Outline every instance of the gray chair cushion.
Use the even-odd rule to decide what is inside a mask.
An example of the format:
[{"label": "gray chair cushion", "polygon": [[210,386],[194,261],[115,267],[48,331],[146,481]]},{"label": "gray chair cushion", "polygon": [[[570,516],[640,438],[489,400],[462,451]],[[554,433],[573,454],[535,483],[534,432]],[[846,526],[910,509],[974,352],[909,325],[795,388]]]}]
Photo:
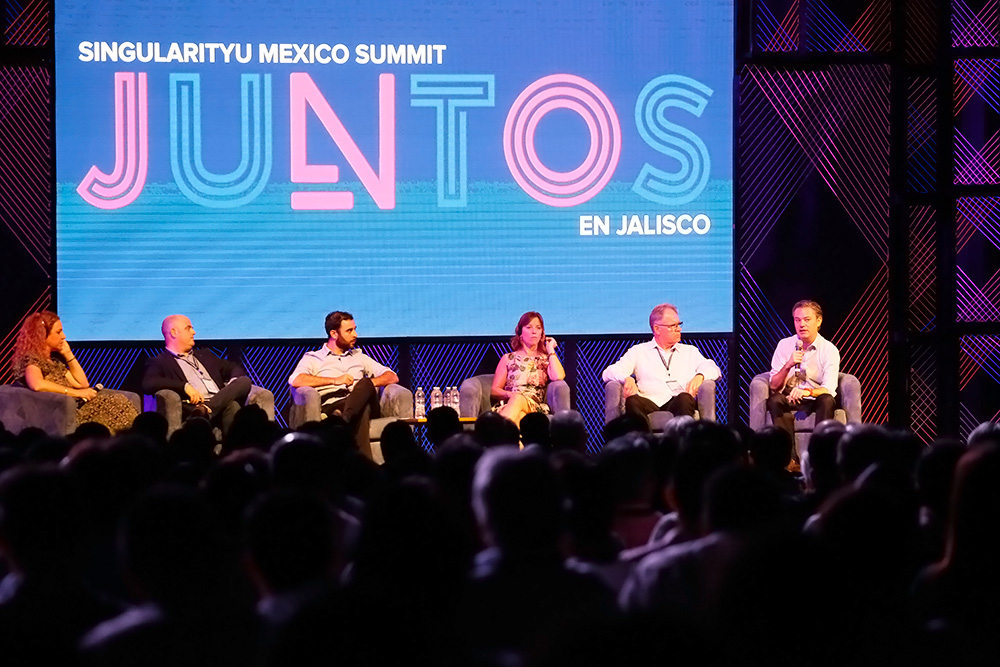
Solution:
[{"label": "gray chair cushion", "polygon": [[[711,380],[705,380],[699,389],[696,399],[697,408],[694,417],[708,421],[716,421],[715,404],[716,382]],[[607,381],[605,385],[605,423],[623,414],[625,401],[622,383],[615,381]],[[675,415],[669,411],[657,411],[649,415],[650,428],[655,432],[662,432],[665,426]]]},{"label": "gray chair cushion", "polygon": [[[77,409],[76,399],[66,395],[49,392],[37,392],[25,387],[3,384],[0,388],[0,420],[9,431],[16,433],[28,427],[37,427],[54,436],[66,436],[76,429]],[[141,413],[142,403],[138,395],[131,392],[112,390],[103,391],[116,391],[126,396],[136,409]]]},{"label": "gray chair cushion", "polygon": [[[482,374],[465,379],[459,387],[460,397],[460,417],[467,418],[475,418],[492,409],[491,391],[494,374]],[[546,401],[552,413],[571,409],[571,394],[569,384],[564,380],[550,381],[546,389]]]},{"label": "gray chair cushion", "polygon": [[[862,419],[861,390],[859,379],[845,372],[838,375],[837,406],[833,418],[844,424],[860,423]],[[767,409],[767,400],[770,394],[770,374],[766,372],[756,375],[751,381],[749,395],[749,426],[756,431],[772,425],[773,421]],[[795,447],[797,455],[801,454],[808,442],[808,439],[816,424],[815,414],[802,411],[795,411],[794,416]]]}]

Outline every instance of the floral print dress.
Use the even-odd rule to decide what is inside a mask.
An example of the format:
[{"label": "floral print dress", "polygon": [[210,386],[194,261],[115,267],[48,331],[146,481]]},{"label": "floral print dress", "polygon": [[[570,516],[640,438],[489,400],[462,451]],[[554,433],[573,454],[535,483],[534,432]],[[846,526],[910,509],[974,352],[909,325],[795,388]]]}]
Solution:
[{"label": "floral print dress", "polygon": [[[527,399],[528,405],[528,412],[540,412],[550,414],[550,407],[545,403],[546,397],[546,389],[549,382],[548,371],[548,356],[530,356],[511,352],[505,355],[507,370],[507,376],[505,390],[519,393]],[[506,403],[502,402],[494,409],[499,410]]]}]

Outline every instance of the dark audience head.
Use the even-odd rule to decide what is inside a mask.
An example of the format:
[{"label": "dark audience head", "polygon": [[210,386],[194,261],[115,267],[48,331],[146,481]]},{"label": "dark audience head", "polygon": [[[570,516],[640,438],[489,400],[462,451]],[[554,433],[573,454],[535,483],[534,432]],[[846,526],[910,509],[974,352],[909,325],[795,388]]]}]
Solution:
[{"label": "dark audience head", "polygon": [[596,460],[575,450],[564,449],[553,453],[551,460],[567,497],[565,521],[572,555],[584,560],[601,562],[614,560],[622,548],[621,540],[612,532],[615,509],[601,480]]},{"label": "dark audience head", "polygon": [[255,571],[263,581],[268,593],[279,593],[297,588],[308,583],[322,580],[330,576],[333,568],[336,544],[334,516],[330,506],[316,495],[289,490],[277,490],[261,497],[248,508],[244,525],[246,547]]},{"label": "dark audience head", "polygon": [[519,451],[513,447],[497,447],[486,451],[477,463],[472,490],[472,504],[478,524],[486,540],[506,553],[548,552],[556,549],[562,523],[562,497],[555,472],[547,458],[530,451]]},{"label": "dark audience head", "polygon": [[427,478],[412,476],[388,487],[371,499],[366,508],[351,574],[352,584],[357,584],[368,593],[396,598],[413,589],[423,589],[426,593],[420,597],[422,612],[434,604],[433,597],[447,593],[438,586],[443,577],[457,583],[461,581],[472,555],[464,547],[461,533],[436,495],[433,485]]},{"label": "dark audience head", "polygon": [[617,438],[630,433],[646,433],[650,432],[649,424],[644,420],[627,413],[617,416],[605,424],[602,433],[604,443],[607,443]]},{"label": "dark audience head", "polygon": [[787,466],[791,459],[793,443],[790,434],[786,431],[772,426],[763,429],[755,433],[751,438],[749,444],[749,449],[754,465],[764,470],[773,471],[781,471]]},{"label": "dark audience head", "polygon": [[462,431],[462,427],[458,413],[452,408],[448,406],[440,406],[430,410],[427,414],[427,438],[435,448],[445,442],[449,437]]},{"label": "dark audience head", "polygon": [[939,439],[923,450],[915,468],[915,484],[919,500],[922,505],[940,513],[946,512],[951,498],[955,473],[959,460],[969,450],[965,443],[957,439]]},{"label": "dark audience head", "polygon": [[154,411],[140,413],[134,420],[131,428],[131,432],[143,435],[161,449],[165,447],[167,443],[168,424],[165,416]]},{"label": "dark audience head", "polygon": [[255,449],[266,452],[277,436],[277,425],[269,419],[265,410],[258,405],[250,404],[240,408],[236,413],[229,429],[224,438],[224,452],[231,452],[243,449]]},{"label": "dark audience head", "polygon": [[521,419],[520,428],[523,444],[527,445],[531,444],[540,446],[547,450],[550,446],[550,429],[549,416],[540,412],[534,412],[526,415]]},{"label": "dark audience head", "polygon": [[967,575],[988,577],[990,581],[997,581],[996,564],[1000,554],[996,537],[996,521],[1000,513],[1000,445],[978,443],[962,456],[957,465],[949,521],[945,562]]},{"label": "dark audience head", "polygon": [[846,483],[852,483],[871,465],[883,462],[892,457],[892,445],[888,433],[880,426],[869,424],[850,424],[838,441],[837,454],[837,465],[842,481]]},{"label": "dark audience head", "polygon": [[[891,487],[877,483],[861,486],[844,486],[828,498],[819,509],[819,520],[810,527],[824,544],[833,550],[843,567],[859,585],[863,582],[881,588],[902,584],[907,575],[906,551],[916,526],[914,509],[908,501],[893,494]],[[876,463],[866,475],[873,474],[880,467]]]},{"label": "dark audience head", "polygon": [[76,569],[80,543],[85,530],[85,521],[82,509],[83,499],[79,486],[70,473],[52,466],[23,466],[0,475],[0,552],[4,555],[12,569],[28,574],[58,572]]},{"label": "dark audience head", "polygon": [[991,444],[1000,445],[1000,423],[990,422],[984,422],[975,428],[968,437],[967,442],[970,448],[985,444]]},{"label": "dark audience head", "polygon": [[70,451],[71,445],[67,439],[58,437],[46,436],[33,442],[24,453],[24,460],[29,463],[41,464],[50,463],[57,464],[64,459]]},{"label": "dark audience head", "polygon": [[432,461],[431,474],[446,511],[452,516],[453,521],[463,529],[468,549],[473,552],[479,548],[479,537],[471,505],[472,483],[476,466],[484,450],[469,433],[461,433],[453,436],[438,448]]},{"label": "dark audience head", "polygon": [[7,445],[0,445],[0,474],[1,474],[19,465],[23,462],[23,456],[13,446]]},{"label": "dark audience head", "polygon": [[715,472],[706,482],[704,494],[703,525],[705,532],[723,531],[745,533],[773,525],[778,525],[782,511],[781,493],[772,476],[762,469],[743,465],[731,464]]},{"label": "dark audience head", "polygon": [[163,477],[165,468],[163,452],[143,436],[132,432],[109,440],[88,440],[75,445],[63,463],[80,480],[96,530],[105,538],[110,538],[116,531],[122,515],[140,494]]},{"label": "dark audience head", "polygon": [[382,433],[380,444],[383,457],[387,471],[399,478],[412,474],[426,474],[430,466],[430,456],[418,445],[412,429],[410,425],[399,420],[386,425]]},{"label": "dark audience head", "polygon": [[215,458],[216,439],[211,424],[206,419],[190,419],[171,435],[166,452],[168,461],[173,464],[188,464],[197,469],[206,468]]},{"label": "dark audience head", "polygon": [[331,449],[316,435],[305,433],[292,433],[284,436],[273,445],[270,452],[272,477],[275,488],[290,489],[327,494],[333,491],[330,487],[334,472],[335,458]]},{"label": "dark audience head", "polygon": [[714,472],[728,465],[742,461],[742,447],[734,432],[721,424],[705,421],[699,421],[683,431],[674,465],[673,474],[670,484],[670,496],[682,522],[692,531],[698,526],[703,505],[703,495],[705,483]]},{"label": "dark audience head", "polygon": [[564,410],[553,415],[549,423],[549,438],[551,447],[554,451],[571,450],[583,453],[587,453],[588,432],[582,415],[576,410]]},{"label": "dark audience head", "polygon": [[516,424],[495,412],[485,412],[476,419],[474,431],[474,436],[479,444],[486,448],[507,445],[517,445],[519,441],[519,431]]},{"label": "dark audience head", "polygon": [[632,505],[647,506],[652,504],[654,491],[653,460],[651,449],[646,436],[635,432],[615,439],[608,443],[597,457],[598,475],[601,485],[611,503],[616,506]]},{"label": "dark audience head", "polygon": [[246,508],[271,487],[270,465],[267,456],[262,452],[252,449],[235,451],[211,467],[201,482],[201,489],[205,497],[216,512],[230,536],[238,536],[241,529]]},{"label": "dark audience head", "polygon": [[75,444],[82,441],[90,439],[97,440],[111,438],[111,433],[106,425],[96,422],[88,422],[80,424],[68,438],[71,444]]},{"label": "dark audience head", "polygon": [[27,451],[34,442],[50,437],[44,430],[38,427],[29,426],[24,428],[14,436],[12,443],[11,443],[16,450],[23,453]]},{"label": "dark audience head", "polygon": [[840,473],[837,467],[837,453],[839,441],[845,431],[844,425],[831,418],[818,424],[811,435],[806,448],[802,455],[801,466],[807,487],[811,491],[825,497],[838,487],[841,482]]},{"label": "dark audience head", "polygon": [[161,487],[147,492],[138,499],[123,521],[121,542],[126,569],[141,594],[166,607],[198,605],[219,589],[226,562],[220,540],[220,532],[207,503],[193,490],[180,487]]}]

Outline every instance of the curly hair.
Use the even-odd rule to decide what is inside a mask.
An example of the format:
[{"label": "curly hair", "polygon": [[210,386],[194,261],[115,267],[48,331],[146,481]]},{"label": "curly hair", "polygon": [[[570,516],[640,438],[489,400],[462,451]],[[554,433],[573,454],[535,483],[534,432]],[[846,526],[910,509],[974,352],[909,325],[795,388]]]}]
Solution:
[{"label": "curly hair", "polygon": [[521,316],[515,328],[515,333],[510,342],[512,351],[516,352],[522,345],[520,337],[523,328],[529,324],[531,320],[537,318],[542,328],[542,335],[536,347],[538,353],[545,354],[545,336],[544,321],[540,313],[533,311],[528,311]]},{"label": "curly hair", "polygon": [[51,311],[45,310],[32,314],[26,318],[18,334],[11,359],[11,366],[15,373],[20,372],[23,368],[24,361],[30,356],[37,356],[45,359],[50,356],[49,350],[46,344],[46,339],[59,319],[58,315]]}]

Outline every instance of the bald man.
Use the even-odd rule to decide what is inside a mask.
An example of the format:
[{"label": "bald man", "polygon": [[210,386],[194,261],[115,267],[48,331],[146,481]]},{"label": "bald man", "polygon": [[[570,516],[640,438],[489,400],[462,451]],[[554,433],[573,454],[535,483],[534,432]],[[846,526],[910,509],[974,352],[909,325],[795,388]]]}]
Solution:
[{"label": "bald man", "polygon": [[161,327],[166,349],[149,361],[142,382],[144,394],[153,394],[161,390],[171,390],[180,395],[184,419],[196,416],[207,418],[225,433],[239,408],[245,404],[251,388],[251,381],[241,366],[218,357],[209,350],[195,349],[195,331],[189,318],[182,315],[171,315],[164,319]]}]

